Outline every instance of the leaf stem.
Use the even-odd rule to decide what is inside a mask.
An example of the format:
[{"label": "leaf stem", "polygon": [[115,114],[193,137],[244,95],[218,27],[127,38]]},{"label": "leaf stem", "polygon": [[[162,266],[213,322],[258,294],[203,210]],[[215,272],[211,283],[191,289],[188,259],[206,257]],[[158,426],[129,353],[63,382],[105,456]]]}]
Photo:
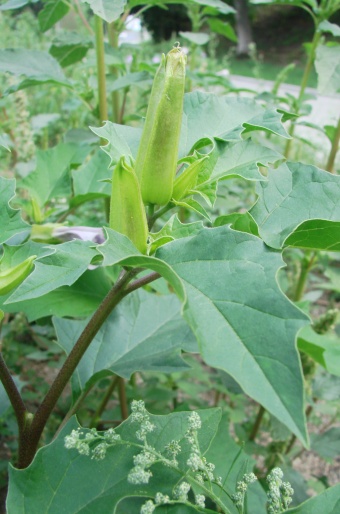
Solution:
[{"label": "leaf stem", "polygon": [[91,386],[83,392],[81,394],[76,401],[71,407],[64,418],[57,431],[53,437],[53,440],[56,439],[62,429],[66,424],[71,417],[75,414],[79,408],[79,407],[88,395],[93,388],[95,384]]},{"label": "leaf stem", "polygon": [[119,399],[122,418],[123,420],[127,419],[129,415],[128,408],[126,392],[125,386],[125,382],[124,378],[120,377],[119,377],[118,381],[118,385]]},{"label": "leaf stem", "polygon": [[92,428],[97,427],[98,421],[112,395],[112,394],[118,383],[119,379],[118,375],[113,375],[111,379],[111,383],[106,392],[103,398],[95,412],[93,416],[90,424],[90,428]]},{"label": "leaf stem", "polygon": [[332,140],[331,149],[330,151],[325,169],[331,173],[335,173],[334,167],[335,159],[337,153],[339,148],[340,138],[340,116],[338,122],[334,136]]},{"label": "leaf stem", "polygon": [[127,294],[132,293],[131,292],[148,284],[156,280],[162,276],[158,272],[154,272],[147,275],[136,280],[127,286],[125,290]]},{"label": "leaf stem", "polygon": [[80,18],[86,28],[93,37],[94,33],[94,32],[92,28],[88,22],[81,9],[81,7],[79,3],[79,0],[74,0],[75,5],[76,7],[73,6],[74,9]]},{"label": "leaf stem", "polygon": [[249,436],[249,441],[254,441],[258,432],[260,426],[265,412],[265,408],[261,405],[260,406],[252,430]]},{"label": "leaf stem", "polygon": [[174,204],[170,202],[170,203],[166,205],[162,208],[155,212],[150,213],[150,211],[149,210],[148,225],[150,231],[157,219],[174,207]]}]

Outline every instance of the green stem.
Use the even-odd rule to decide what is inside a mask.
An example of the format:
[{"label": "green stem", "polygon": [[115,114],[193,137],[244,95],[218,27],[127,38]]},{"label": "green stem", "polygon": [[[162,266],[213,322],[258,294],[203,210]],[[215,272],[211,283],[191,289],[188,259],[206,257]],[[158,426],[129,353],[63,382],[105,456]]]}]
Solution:
[{"label": "green stem", "polygon": [[[286,456],[290,452],[294,445],[296,440],[297,440],[297,436],[294,434],[293,433],[289,442],[285,452]],[[309,405],[306,410],[306,418],[308,419],[313,409],[313,405]],[[296,456],[292,459],[294,460],[297,456]],[[305,449],[301,450],[304,451],[304,450]]]},{"label": "green stem", "polygon": [[95,384],[93,383],[87,390],[83,391],[74,404],[69,410],[65,417],[64,418],[57,431],[53,437],[53,439],[56,439],[59,434],[68,421],[78,410],[80,406],[93,388]]},{"label": "green stem", "polygon": [[127,419],[129,415],[128,408],[127,399],[126,395],[125,382],[124,378],[120,377],[119,376],[118,384],[119,398],[121,413],[122,419],[125,420]]},{"label": "green stem", "polygon": [[[114,122],[119,123],[120,113],[120,96],[118,91],[113,91],[111,95],[112,106],[113,120]],[[112,48],[118,49],[118,42],[119,32],[117,29],[116,22],[113,22],[108,25],[108,32],[109,42]],[[119,74],[118,70],[116,66],[111,66],[110,71],[116,80],[118,78]]]},{"label": "green stem", "polygon": [[101,416],[105,409],[107,404],[111,397],[113,392],[117,385],[119,380],[119,376],[113,375],[110,386],[108,388],[103,398],[95,412],[93,416],[90,424],[90,428],[97,427],[98,422]]},{"label": "green stem", "polygon": [[138,271],[134,269],[127,272],[123,271],[116,283],[104,299],[81,334],[42,402],[34,416],[30,429],[24,440],[19,439],[19,460],[18,467],[23,468],[27,467],[33,459],[43,430],[61,394],[91,342],[109,315],[119,302],[126,296],[125,287]]},{"label": "green stem", "polygon": [[[306,64],[301,82],[299,94],[296,102],[297,104],[297,114],[299,114],[300,109],[302,100],[307,86],[310,74],[314,63],[316,50],[320,40],[321,36],[321,32],[318,31],[318,23],[317,23],[311,47]],[[288,139],[286,145],[284,154],[287,160],[290,154],[291,146],[293,139]],[[292,122],[290,128],[289,133],[292,138],[295,130],[295,122]]]},{"label": "green stem", "polygon": [[82,22],[86,28],[93,37],[94,33],[92,29],[84,15],[81,9],[81,7],[79,3],[79,0],[74,0],[75,6],[77,7],[72,6],[80,18]]},{"label": "green stem", "polygon": [[249,437],[249,441],[254,441],[258,432],[260,426],[265,412],[264,406],[260,405],[256,419]]},{"label": "green stem", "polygon": [[103,26],[103,21],[99,16],[95,16],[95,31],[96,47],[97,69],[98,90],[99,110],[100,121],[103,122],[108,120],[108,114],[106,94],[106,86],[105,63],[104,41]]},{"label": "green stem", "polygon": [[301,265],[300,272],[295,292],[294,297],[294,301],[299,301],[302,297],[305,289],[308,276],[310,270],[312,266],[316,256],[316,253],[314,252],[309,260],[305,261],[305,260],[301,262]]},{"label": "green stem", "polygon": [[135,290],[140,288],[156,280],[162,276],[158,272],[154,272],[147,275],[136,280],[127,286],[125,290],[126,294],[128,294]]},{"label": "green stem", "polygon": [[148,221],[149,232],[150,231],[157,219],[167,212],[175,206],[174,204],[170,202],[169,204],[165,205],[165,206],[154,213],[150,214],[150,210],[149,212]]},{"label": "green stem", "polygon": [[338,122],[338,123],[332,142],[331,148],[325,169],[331,173],[334,173],[334,165],[337,152],[338,152],[340,140],[340,116]]}]

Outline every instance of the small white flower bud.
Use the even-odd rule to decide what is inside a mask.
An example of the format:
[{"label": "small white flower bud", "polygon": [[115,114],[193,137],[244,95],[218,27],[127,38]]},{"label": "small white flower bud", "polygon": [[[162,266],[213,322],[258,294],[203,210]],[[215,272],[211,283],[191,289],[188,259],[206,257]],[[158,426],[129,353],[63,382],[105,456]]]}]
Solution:
[{"label": "small white flower bud", "polygon": [[189,416],[188,420],[188,424],[189,430],[199,430],[201,427],[201,421],[200,417],[196,412],[192,412]]},{"label": "small white flower bud", "polygon": [[152,514],[154,511],[156,507],[152,500],[149,500],[141,507],[140,514]]},{"label": "small white flower bud", "polygon": [[200,494],[197,494],[195,497],[195,504],[200,507],[203,508],[205,508],[205,496]]}]

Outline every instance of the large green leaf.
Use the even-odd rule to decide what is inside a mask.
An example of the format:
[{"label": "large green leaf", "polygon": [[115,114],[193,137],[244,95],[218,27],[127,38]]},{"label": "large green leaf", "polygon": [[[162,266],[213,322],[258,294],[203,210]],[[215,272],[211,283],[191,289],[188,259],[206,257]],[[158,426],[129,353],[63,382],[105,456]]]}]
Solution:
[{"label": "large green leaf", "polygon": [[[257,184],[257,193],[259,197],[256,203],[252,208],[250,212],[259,227],[259,232],[265,243],[274,248],[280,248],[288,243],[288,236],[296,231],[296,236],[291,238],[292,246],[312,247],[316,246],[320,249],[332,249],[338,233],[338,223],[333,222],[340,222],[340,177],[333,175],[314,166],[290,162],[281,166],[276,170],[268,170],[268,182],[261,182]],[[327,231],[323,232],[326,227],[317,220],[328,220]]]},{"label": "large green leaf", "polygon": [[235,142],[227,142],[216,141],[216,150],[217,158],[211,175],[205,183],[211,183],[226,178],[231,178],[236,176],[240,176],[248,180],[253,180],[258,181],[267,179],[259,171],[259,165],[266,166],[270,163],[274,163],[283,158],[281,154],[270,148],[262,146],[249,139],[245,141]]},{"label": "large green leaf", "polygon": [[0,244],[5,242],[17,234],[28,232],[29,225],[22,220],[19,210],[12,208],[9,203],[11,199],[15,196],[15,179],[6,179],[0,176]]},{"label": "large green leaf", "polygon": [[72,173],[73,179],[74,198],[72,198],[72,205],[78,205],[81,203],[100,197],[106,197],[111,195],[111,184],[105,180],[111,179],[112,171],[108,168],[110,161],[107,155],[99,149],[89,161],[84,164]]},{"label": "large green leaf", "polygon": [[[23,312],[27,317],[30,322],[47,316],[70,317],[85,317],[91,315],[99,305],[112,286],[112,282],[105,273],[104,269],[99,268],[85,272],[75,283],[70,286],[63,286],[40,297],[11,304],[7,304],[1,307],[7,312]],[[10,296],[10,292],[4,299],[5,300]]]},{"label": "large green leaf", "polygon": [[321,220],[314,220],[301,223],[297,228],[284,242],[285,246],[286,246],[317,250],[340,251],[340,222]]},{"label": "large green leaf", "polygon": [[[120,501],[133,497],[150,498],[160,491],[171,496],[174,487],[185,474],[186,464],[190,451],[190,445],[184,437],[188,427],[188,412],[179,412],[164,416],[150,416],[150,420],[156,427],[148,436],[148,443],[159,452],[164,452],[165,445],[174,439],[178,440],[182,450],[178,457],[180,472],[159,464],[152,466],[153,475],[148,484],[134,485],[127,481],[127,475],[133,467],[133,456],[140,452],[134,445],[118,444],[108,450],[104,460],[96,461],[80,454],[75,450],[65,450],[63,438],[78,426],[73,418],[63,429],[53,442],[39,450],[32,464],[25,470],[10,469],[10,483],[7,504],[8,514],[58,514],[62,513],[75,514],[117,513]],[[202,453],[206,453],[217,431],[222,414],[218,408],[198,411],[202,421],[202,427],[198,432],[198,439]],[[138,426],[129,419],[115,429],[124,441],[130,441],[134,444],[141,444],[136,437]],[[140,506],[134,510],[125,511],[119,510],[120,514],[139,514]],[[90,431],[84,428],[81,432],[85,434]],[[190,476],[185,476],[185,480],[190,482]]]},{"label": "large green leaf", "polygon": [[84,3],[89,4],[91,8],[96,15],[100,17],[108,23],[110,23],[118,19],[124,11],[127,0],[80,0]]},{"label": "large green leaf", "polygon": [[86,55],[88,51],[93,45],[91,38],[86,38],[76,33],[67,32],[63,34],[58,34],[58,37],[53,40],[49,52],[59,63],[62,67],[66,67],[79,61]]},{"label": "large green leaf", "polygon": [[25,49],[5,49],[0,51],[0,72],[7,72],[17,76],[24,76],[27,78],[16,85],[9,88],[5,93],[10,93],[31,86],[45,83],[60,84],[66,86],[71,87],[71,83],[65,76],[58,62],[49,54],[45,52]]},{"label": "large green leaf", "polygon": [[202,355],[208,365],[224,370],[238,382],[246,393],[260,403],[306,443],[307,438],[305,426],[302,377],[299,359],[295,344],[295,337],[299,328],[307,322],[307,317],[283,295],[276,281],[276,275],[283,262],[280,256],[269,249],[257,238],[248,234],[234,231],[226,226],[213,229],[204,229],[196,236],[175,241],[163,246],[155,255],[170,264],[183,281],[187,296],[184,314],[198,340]]},{"label": "large green leaf", "polygon": [[331,46],[321,45],[318,46],[316,54],[315,66],[318,76],[318,92],[332,94],[340,92],[340,44]]},{"label": "large green leaf", "polygon": [[311,357],[318,363],[324,367],[328,372],[338,376],[340,376],[340,341],[338,337],[334,336],[333,337],[327,334],[321,335],[316,333],[310,326],[302,328],[298,335],[298,345],[299,349],[307,354]]},{"label": "large green leaf", "polygon": [[184,302],[185,294],[182,282],[172,268],[165,262],[159,259],[141,254],[134,246],[132,242],[125,236],[110,229],[106,229],[107,239],[102,245],[98,245],[97,250],[104,256],[103,266],[111,266],[117,264],[124,266],[140,267],[153,270],[163,276],[166,280],[170,282],[179,298]]},{"label": "large green leaf", "polygon": [[261,105],[250,99],[244,98],[231,98],[227,96],[218,96],[214,94],[196,91],[185,95],[181,140],[181,154],[187,155],[195,143],[200,139],[213,137],[228,141],[233,141],[241,139],[241,135],[251,131],[262,130],[280,135],[284,137],[289,137],[281,123],[282,114],[274,109],[266,109]]},{"label": "large green leaf", "polygon": [[93,258],[96,256],[97,252],[92,247],[94,243],[77,240],[50,247],[50,254],[46,256],[41,257],[35,261],[35,269],[31,274],[16,290],[8,299],[6,303],[13,303],[25,300],[28,300],[42,296],[62,286],[71,285],[86,271]]},{"label": "large green leaf", "polygon": [[38,18],[40,28],[42,32],[46,32],[68,13],[70,7],[62,0],[47,0],[44,4],[43,9],[39,11]]},{"label": "large green leaf", "polygon": [[47,150],[37,150],[37,160],[36,169],[28,175],[20,182],[19,186],[29,190],[31,194],[42,208],[52,198],[71,195],[71,166],[77,164],[81,163],[90,150],[90,146],[82,146],[74,144],[69,144],[61,143],[55,147]]},{"label": "large green leaf", "polygon": [[[73,391],[76,396],[88,387],[101,376],[113,373],[128,378],[136,371],[158,371],[169,373],[182,370],[188,367],[180,355],[181,349],[188,351],[197,351],[196,341],[190,329],[181,317],[180,312],[180,303],[175,295],[160,296],[145,292],[141,290],[129,295],[116,307],[95,337],[73,376]],[[60,345],[68,355],[89,320],[75,321],[54,318],[54,324]]]},{"label": "large green leaf", "polygon": [[338,514],[340,510],[340,484],[337,484],[317,496],[313,497],[300,505],[300,506],[290,509],[285,512],[289,514]]},{"label": "large green leaf", "polygon": [[107,121],[103,127],[97,128],[91,127],[92,131],[101,138],[107,140],[108,144],[102,147],[105,152],[111,157],[111,164],[116,164],[121,156],[130,156],[136,157],[142,131],[138,128],[120,125]]}]

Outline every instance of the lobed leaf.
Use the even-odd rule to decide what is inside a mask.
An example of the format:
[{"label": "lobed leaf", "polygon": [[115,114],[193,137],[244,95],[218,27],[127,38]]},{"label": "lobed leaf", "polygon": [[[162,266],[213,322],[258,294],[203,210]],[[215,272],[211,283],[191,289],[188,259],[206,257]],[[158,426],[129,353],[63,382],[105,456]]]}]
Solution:
[{"label": "lobed leaf", "polygon": [[[174,295],[159,296],[140,290],[129,295],[116,307],[95,337],[72,377],[73,395],[77,396],[104,375],[111,374],[116,374],[128,379],[136,371],[157,371],[165,373],[172,373],[189,367],[181,357],[181,349],[188,351],[197,351],[196,341],[190,329],[180,315],[180,303]],[[56,330],[59,345],[69,354],[89,319],[79,321],[54,318],[53,322]]]},{"label": "lobed leaf", "polygon": [[[289,162],[274,170],[268,170],[268,182],[258,182],[257,187],[258,200],[249,212],[259,227],[260,236],[270,246],[278,249],[289,245],[291,240],[292,246],[312,247],[316,246],[319,249],[328,249],[337,248],[336,242],[340,217],[340,177],[333,175],[314,166]],[[330,223],[320,223],[320,220],[326,220]]]},{"label": "lobed leaf", "polygon": [[16,290],[6,301],[5,304],[15,303],[20,301],[33,299],[44,295],[62,286],[71,285],[86,271],[93,258],[96,256],[97,252],[92,247],[94,243],[78,240],[75,240],[54,246],[49,246],[50,251],[48,255],[38,258],[35,262],[35,269],[30,275]]},{"label": "lobed leaf", "polygon": [[6,179],[0,176],[0,244],[5,242],[17,234],[27,233],[29,229],[29,225],[21,219],[20,211],[11,207],[9,202],[12,200],[15,195],[15,179]]},{"label": "lobed leaf", "polygon": [[187,296],[183,314],[197,338],[202,355],[208,365],[224,370],[235,379],[246,393],[260,403],[283,423],[306,444],[307,438],[305,424],[302,377],[300,363],[295,344],[296,333],[301,326],[307,324],[307,317],[283,295],[276,281],[276,275],[283,262],[281,256],[271,251],[257,238],[248,234],[234,231],[226,226],[213,229],[205,229],[195,236],[171,242],[157,251],[156,256],[168,263],[182,280]]}]

